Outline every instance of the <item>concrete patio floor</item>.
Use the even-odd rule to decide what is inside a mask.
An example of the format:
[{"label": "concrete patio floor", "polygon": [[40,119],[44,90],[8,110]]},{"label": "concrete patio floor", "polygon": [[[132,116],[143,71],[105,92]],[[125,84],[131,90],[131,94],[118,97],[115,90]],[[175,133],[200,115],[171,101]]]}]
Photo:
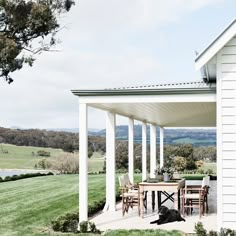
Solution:
[{"label": "concrete patio floor", "polygon": [[[211,189],[209,197],[209,213],[199,218],[199,214],[198,209],[194,210],[193,215],[189,215],[185,217],[186,222],[175,222],[162,225],[150,224],[151,221],[158,219],[157,211],[152,212],[151,207],[151,201],[150,203],[151,196],[148,196],[148,209],[146,214],[145,212],[144,218],[139,217],[138,214],[137,205],[133,209],[129,209],[129,213],[122,216],[122,203],[117,204],[117,210],[114,212],[103,212],[90,220],[95,223],[98,229],[104,231],[110,229],[156,229],[175,230],[179,230],[186,233],[194,233],[194,227],[195,223],[201,221],[207,230],[207,231],[212,230],[216,230],[217,228],[216,200],[215,196],[216,192],[216,186],[211,186]],[[169,208],[173,208],[173,203],[169,201],[165,205]],[[216,185],[216,183],[211,183],[211,185]]]}]

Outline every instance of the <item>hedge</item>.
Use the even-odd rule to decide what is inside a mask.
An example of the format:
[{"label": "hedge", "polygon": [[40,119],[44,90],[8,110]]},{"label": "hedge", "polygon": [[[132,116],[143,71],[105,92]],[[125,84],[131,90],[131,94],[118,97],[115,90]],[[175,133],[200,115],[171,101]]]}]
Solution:
[{"label": "hedge", "polygon": [[36,177],[44,176],[55,175],[51,172],[47,173],[29,173],[17,175],[9,176],[7,176],[3,179],[4,178],[0,177],[0,182],[5,182],[14,181],[22,179]]}]

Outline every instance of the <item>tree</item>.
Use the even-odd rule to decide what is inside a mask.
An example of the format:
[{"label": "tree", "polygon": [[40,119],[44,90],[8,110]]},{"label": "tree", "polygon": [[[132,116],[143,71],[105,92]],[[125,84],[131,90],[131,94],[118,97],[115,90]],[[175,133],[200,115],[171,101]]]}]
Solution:
[{"label": "tree", "polygon": [[60,29],[60,25],[58,22],[59,17],[70,10],[71,6],[74,4],[74,0],[0,0],[0,77],[4,78],[9,84],[14,81],[9,74],[15,71],[19,70],[26,64],[32,66],[35,59],[34,55],[44,51],[48,51],[57,44],[56,34]]},{"label": "tree", "polygon": [[183,157],[177,156],[176,158],[175,156],[174,163],[175,169],[178,171],[182,171],[186,169],[186,159]]}]

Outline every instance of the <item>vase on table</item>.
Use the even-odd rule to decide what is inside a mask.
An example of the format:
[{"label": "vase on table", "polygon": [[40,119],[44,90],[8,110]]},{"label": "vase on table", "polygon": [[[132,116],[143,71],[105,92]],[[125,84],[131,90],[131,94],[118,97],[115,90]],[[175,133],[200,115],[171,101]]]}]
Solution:
[{"label": "vase on table", "polygon": [[169,174],[167,173],[163,173],[163,176],[164,182],[168,182],[170,179],[169,178]]}]

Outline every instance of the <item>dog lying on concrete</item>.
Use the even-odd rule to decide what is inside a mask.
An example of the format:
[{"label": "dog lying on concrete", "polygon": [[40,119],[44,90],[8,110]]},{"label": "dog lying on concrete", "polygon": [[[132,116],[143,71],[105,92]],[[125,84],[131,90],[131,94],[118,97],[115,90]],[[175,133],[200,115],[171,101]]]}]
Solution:
[{"label": "dog lying on concrete", "polygon": [[159,209],[158,213],[159,215],[159,219],[154,221],[150,222],[150,224],[155,224],[159,225],[171,222],[178,221],[185,221],[185,219],[181,217],[180,213],[177,210],[173,209],[169,209],[165,206],[161,206]]}]

